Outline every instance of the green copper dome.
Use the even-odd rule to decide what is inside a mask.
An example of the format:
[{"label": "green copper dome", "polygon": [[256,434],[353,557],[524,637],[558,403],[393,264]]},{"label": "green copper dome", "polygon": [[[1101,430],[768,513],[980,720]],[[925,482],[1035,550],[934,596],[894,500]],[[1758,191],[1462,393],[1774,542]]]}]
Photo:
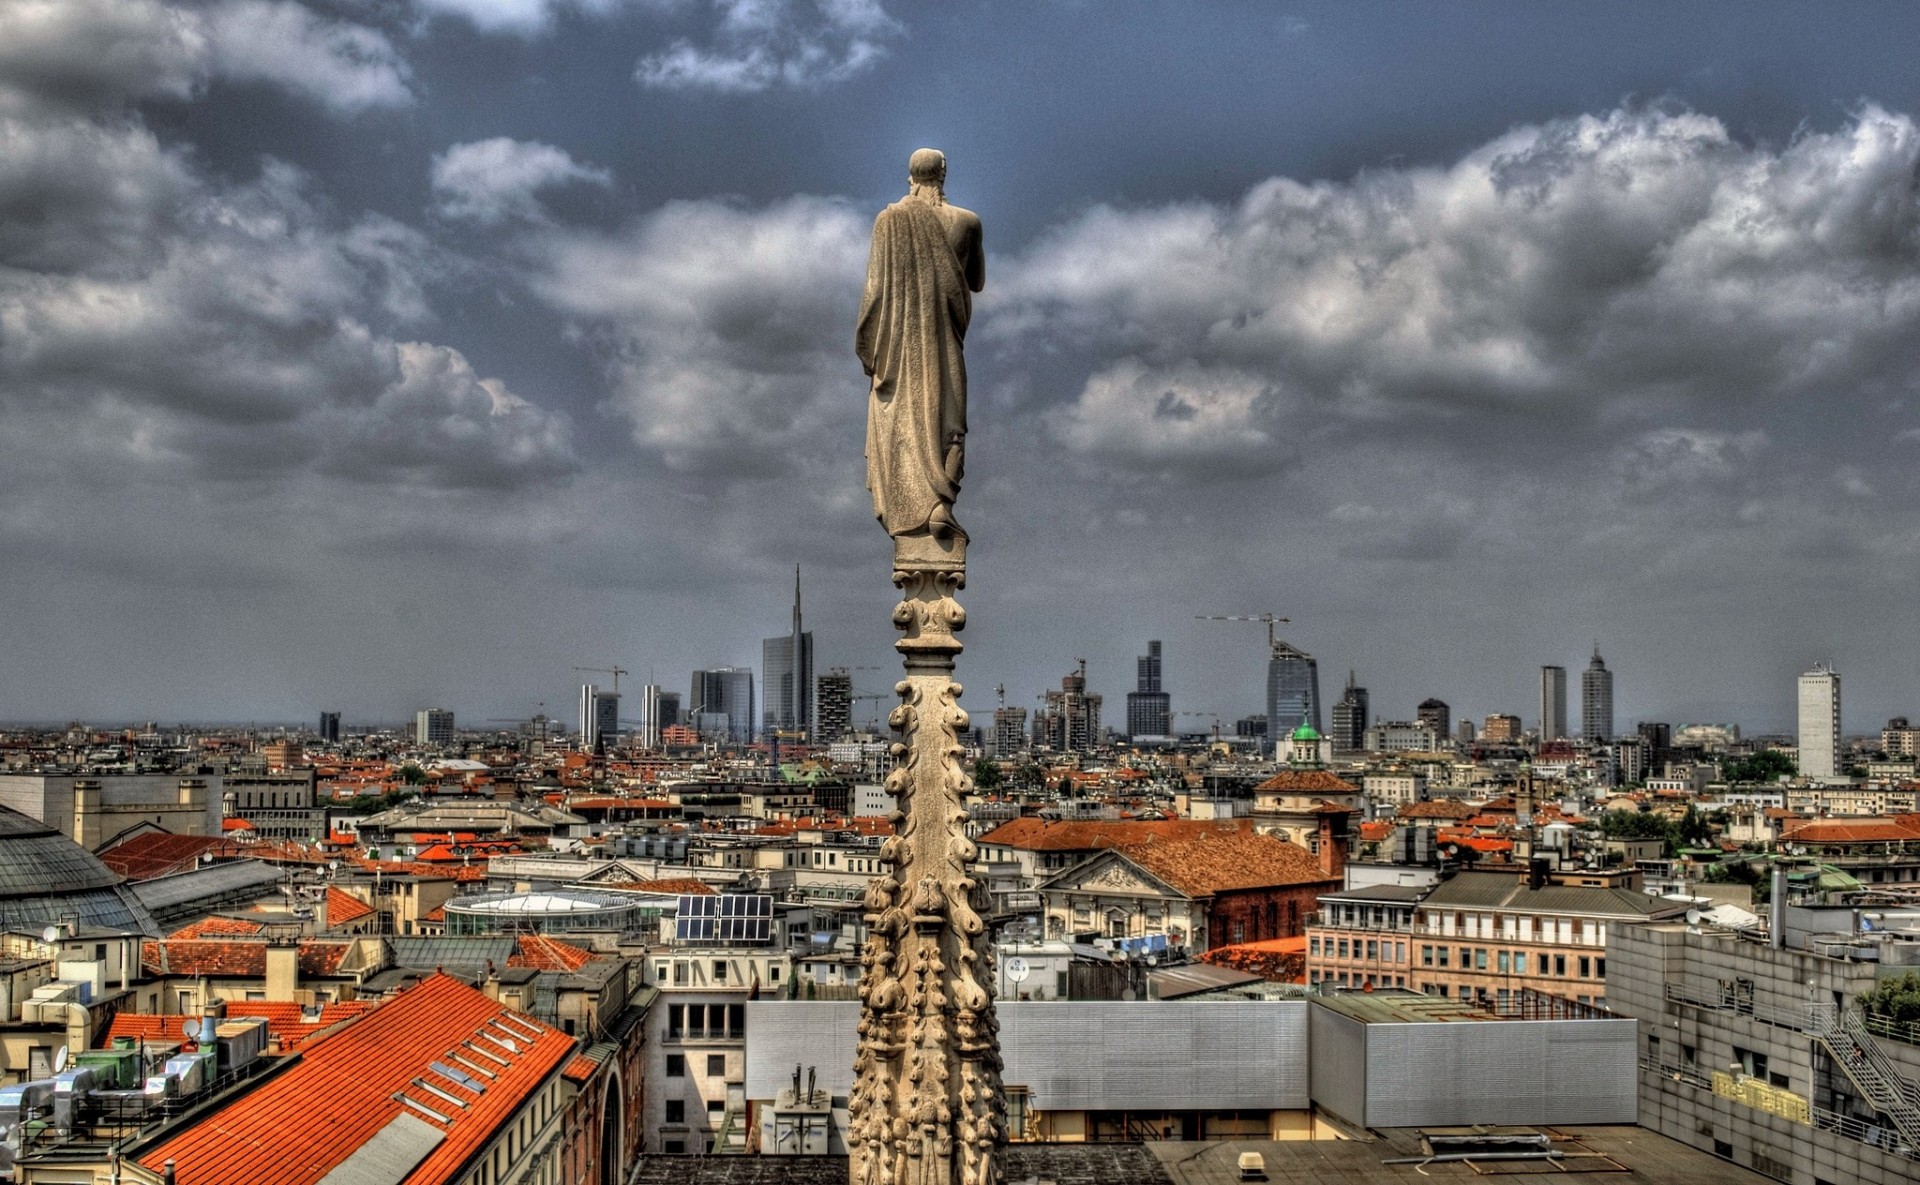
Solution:
[{"label": "green copper dome", "polygon": [[1304,722],[1291,734],[1291,739],[1297,743],[1313,743],[1321,740],[1322,736],[1310,723]]}]

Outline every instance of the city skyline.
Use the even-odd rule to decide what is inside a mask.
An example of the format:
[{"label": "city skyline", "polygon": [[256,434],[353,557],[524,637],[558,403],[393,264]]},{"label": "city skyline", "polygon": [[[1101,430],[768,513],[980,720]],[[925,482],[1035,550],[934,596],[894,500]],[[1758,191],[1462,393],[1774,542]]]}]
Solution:
[{"label": "city skyline", "polygon": [[1,485],[1,720],[404,720],[433,704],[471,720],[573,714],[576,665],[617,666],[672,689],[697,669],[756,668],[785,618],[787,569],[804,562],[817,669],[889,665],[883,552],[858,486],[862,389],[850,342],[868,221],[903,190],[906,154],[925,143],[948,151],[953,197],[987,220],[987,281],[968,348],[975,407],[966,500],[984,543],[970,562],[967,709],[984,721],[1003,682],[1030,708],[1078,660],[1117,707],[1145,639],[1163,639],[1175,709],[1260,713],[1266,656],[1252,627],[1197,626],[1194,614],[1287,614],[1289,642],[1372,689],[1375,717],[1406,718],[1431,695],[1466,719],[1511,712],[1535,727],[1542,664],[1578,669],[1596,636],[1614,672],[1615,732],[1649,719],[1792,732],[1796,676],[1827,655],[1845,672],[1848,731],[1920,711],[1916,484],[1920,86],[1902,50],[1920,30],[1911,7],[1698,11],[1303,5],[1182,12],[1126,3],[1096,22],[1075,6],[756,5],[749,21],[703,5],[402,0],[380,6],[213,0],[73,0],[0,11],[0,201],[0,432],[14,463]]}]

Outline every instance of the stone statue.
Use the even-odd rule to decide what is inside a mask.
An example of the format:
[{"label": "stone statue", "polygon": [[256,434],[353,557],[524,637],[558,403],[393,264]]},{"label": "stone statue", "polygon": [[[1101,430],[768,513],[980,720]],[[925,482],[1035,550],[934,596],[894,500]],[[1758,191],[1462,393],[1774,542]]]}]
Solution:
[{"label": "stone statue", "polygon": [[984,286],[980,219],[943,201],[945,159],[938,151],[923,148],[910,158],[910,193],[877,216],[855,348],[871,380],[867,437],[868,483],[875,511],[893,542],[892,580],[903,596],[891,614],[904,667],[892,713],[894,767],[885,783],[898,804],[878,859],[886,873],[870,881],[863,899],[868,930],[859,989],[863,1004],[848,1112],[849,1185],[1000,1185],[1007,1120],[995,1013],[985,887],[971,875],[979,850],[966,833],[971,780],[961,759],[970,716],[957,703],[963,688],[953,677],[967,615],[953,595],[965,585],[967,536],[953,518],[966,434],[966,378],[962,349],[973,294]]},{"label": "stone statue", "polygon": [[947,163],[942,153],[925,147],[911,154],[908,195],[877,215],[856,337],[856,351],[871,381],[866,452],[869,486],[876,516],[893,538],[928,535],[937,540],[966,537],[951,513],[963,474],[964,440],[967,428],[963,341],[971,313],[971,295],[985,286],[981,222],[975,213],[946,203],[943,190]]}]

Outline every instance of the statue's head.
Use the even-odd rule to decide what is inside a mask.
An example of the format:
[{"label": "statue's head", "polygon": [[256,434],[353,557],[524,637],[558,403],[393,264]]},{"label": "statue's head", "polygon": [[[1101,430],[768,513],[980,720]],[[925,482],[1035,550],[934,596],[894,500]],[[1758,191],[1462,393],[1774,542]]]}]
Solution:
[{"label": "statue's head", "polygon": [[946,173],[946,159],[941,151],[930,148],[920,148],[911,155],[909,163],[909,181],[916,186],[926,185],[938,188],[943,186]]}]

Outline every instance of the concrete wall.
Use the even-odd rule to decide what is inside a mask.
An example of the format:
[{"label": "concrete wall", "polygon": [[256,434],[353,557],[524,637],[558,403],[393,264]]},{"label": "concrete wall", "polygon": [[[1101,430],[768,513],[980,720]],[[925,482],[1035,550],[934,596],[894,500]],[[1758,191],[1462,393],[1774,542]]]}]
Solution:
[{"label": "concrete wall", "polygon": [[1634,1020],[1547,1020],[1488,1023],[1371,1024],[1367,1032],[1365,1122],[1369,1127],[1416,1127],[1494,1122],[1509,1124],[1632,1124],[1637,1118]]},{"label": "concrete wall", "polygon": [[[1311,1105],[1307,1074],[1307,1005],[1303,1002],[1079,1002],[1002,1002],[998,1007],[1006,1084],[1027,1087],[1037,1110],[1252,1110],[1303,1109]],[[859,1005],[854,1002],[761,1001],[748,1003],[746,1093],[749,1099],[770,1099],[789,1082],[795,1064],[817,1068],[819,1086],[842,1098],[850,1091]]]}]

